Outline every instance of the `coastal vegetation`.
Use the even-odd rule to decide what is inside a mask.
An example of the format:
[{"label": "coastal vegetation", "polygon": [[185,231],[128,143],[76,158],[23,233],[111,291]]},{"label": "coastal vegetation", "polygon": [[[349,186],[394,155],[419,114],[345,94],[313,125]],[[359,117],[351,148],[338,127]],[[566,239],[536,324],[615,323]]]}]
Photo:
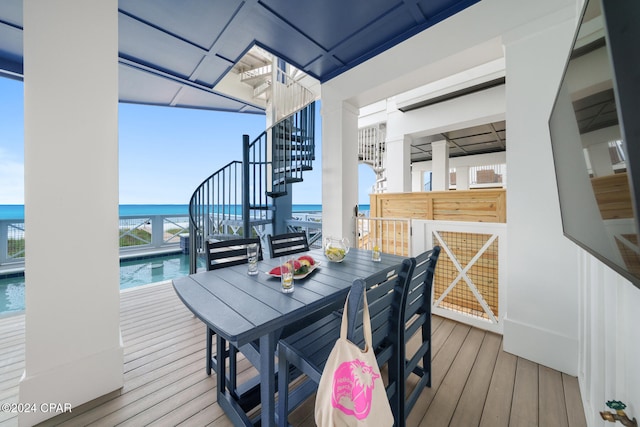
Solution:
[{"label": "coastal vegetation", "polygon": [[25,238],[13,239],[9,238],[7,242],[7,252],[9,257],[19,257],[24,256],[25,246]]}]

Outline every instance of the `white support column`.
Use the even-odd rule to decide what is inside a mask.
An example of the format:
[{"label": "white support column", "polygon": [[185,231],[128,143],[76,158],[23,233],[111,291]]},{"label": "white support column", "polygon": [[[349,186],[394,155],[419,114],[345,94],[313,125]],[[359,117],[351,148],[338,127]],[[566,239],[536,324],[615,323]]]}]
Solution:
[{"label": "white support column", "polygon": [[593,144],[588,147],[589,158],[591,162],[591,165],[593,170],[594,176],[598,177],[612,175],[614,173],[609,150],[608,142],[601,142],[603,143]]},{"label": "white support column", "polygon": [[411,176],[412,178],[411,192],[419,192],[424,191],[424,171],[416,168],[415,171],[412,164]]},{"label": "white support column", "polygon": [[449,148],[445,139],[441,141],[432,142],[432,164],[433,168],[432,181],[432,191],[448,191],[450,182],[449,167]]},{"label": "white support column", "polygon": [[456,166],[456,190],[469,190],[470,186],[469,177],[469,168],[468,164],[463,166]]},{"label": "white support column", "polygon": [[359,110],[351,105],[341,100],[339,96],[331,96],[331,91],[323,86],[322,95],[322,168],[322,200],[323,218],[332,220],[323,220],[323,236],[344,237],[348,238],[352,245],[355,241],[355,208],[358,202],[358,157],[357,153],[358,125],[358,118]]},{"label": "white support column", "polygon": [[[19,402],[40,404],[49,403],[71,404],[72,408],[117,389],[123,385],[123,354],[119,322],[118,169],[118,0],[91,1],[81,0],[24,0],[25,186],[25,223],[28,234],[26,245],[26,295],[25,370],[20,384]],[[29,426],[59,414],[54,411],[43,411],[39,405],[37,411],[19,414],[20,426]]]},{"label": "white support column", "polygon": [[[508,225],[507,304],[505,312],[503,346],[506,351],[571,375],[578,375],[578,328],[579,286],[578,247],[562,235],[561,213],[558,201],[556,177],[547,122],[553,105],[575,27],[575,20],[569,19],[562,25],[540,27],[540,31],[523,36],[518,33],[505,38],[505,55],[507,68],[506,93],[506,106],[510,148],[506,151],[509,180],[507,199]],[[540,250],[548,246],[551,250]]]},{"label": "white support column", "polygon": [[387,191],[391,193],[411,192],[411,173],[410,154],[412,138],[408,135],[404,135],[403,139],[386,141],[386,151],[387,161],[386,165],[387,183]]}]

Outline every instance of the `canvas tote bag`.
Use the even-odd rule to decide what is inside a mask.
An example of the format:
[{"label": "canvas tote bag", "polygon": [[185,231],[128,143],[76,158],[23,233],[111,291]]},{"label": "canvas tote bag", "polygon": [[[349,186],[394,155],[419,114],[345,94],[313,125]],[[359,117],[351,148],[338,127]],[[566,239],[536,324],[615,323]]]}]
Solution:
[{"label": "canvas tote bag", "polygon": [[322,373],[316,397],[315,408],[315,423],[321,427],[348,426],[392,426],[394,422],[392,413],[375,355],[371,345],[372,340],[370,319],[366,295],[364,291],[364,298],[363,329],[365,341],[364,351],[347,339],[347,313],[348,295],[343,312],[340,337],[336,342],[332,350]]}]

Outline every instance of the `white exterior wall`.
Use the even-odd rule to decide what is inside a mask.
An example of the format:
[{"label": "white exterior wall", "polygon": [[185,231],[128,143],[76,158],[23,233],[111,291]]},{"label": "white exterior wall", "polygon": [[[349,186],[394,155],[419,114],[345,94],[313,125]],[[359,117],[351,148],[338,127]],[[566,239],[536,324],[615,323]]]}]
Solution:
[{"label": "white exterior wall", "polygon": [[334,95],[329,87],[322,90],[322,105],[321,109],[322,123],[322,199],[323,217],[333,219],[329,221],[323,221],[322,233],[324,237],[348,238],[351,243],[355,242],[355,209],[358,203],[358,109]]},{"label": "white exterior wall", "polygon": [[[529,2],[504,0],[484,0],[472,7],[325,84],[365,112],[377,111],[374,122],[383,121],[379,115],[380,106],[371,110],[362,107],[483,63],[481,58],[495,60],[494,38],[499,37],[505,44],[507,86],[503,98],[503,115],[506,110],[508,150],[506,156],[509,179],[507,200],[508,236],[507,309],[504,334],[504,349],[550,367],[578,376],[588,425],[604,425],[597,412],[606,409],[604,401],[612,399],[622,400],[628,405],[627,413],[640,419],[640,342],[637,331],[640,320],[640,291],[620,276],[584,252],[563,236],[548,129],[548,119],[572,39],[576,15],[581,9],[582,0]],[[426,129],[449,129],[463,118],[432,115],[435,105],[406,114],[392,132],[392,136],[418,133]],[[430,164],[413,165],[414,183],[421,182],[415,175],[416,170],[430,170]],[[433,39],[448,42],[430,44]],[[447,108],[454,100],[438,107]],[[460,33],[459,28],[474,28]],[[410,115],[422,117],[411,120]]]},{"label": "white exterior wall", "polygon": [[509,173],[509,184],[507,188],[508,236],[509,257],[507,278],[508,282],[507,311],[505,321],[504,350],[573,375],[577,375],[578,345],[578,268],[576,255],[577,247],[563,237],[555,176],[548,126],[548,120],[574,31],[576,21],[570,20],[545,30],[507,41],[505,52],[507,69],[507,165]]},{"label": "white exterior wall", "polygon": [[608,410],[604,403],[609,400],[619,400],[628,405],[626,411],[629,416],[639,418],[640,411],[640,342],[637,329],[640,324],[640,290],[634,286],[621,276],[584,251],[579,249],[580,278],[579,293],[579,360],[578,375],[588,425],[598,425],[602,423],[598,411]]},{"label": "white exterior wall", "polygon": [[[123,385],[123,354],[119,326],[118,164],[118,34],[117,1],[53,0],[48,1],[24,0],[25,225],[28,230],[27,253],[25,268],[26,294],[25,370],[20,384],[19,397],[21,403],[51,403],[70,404],[72,408],[117,389]],[[58,414],[41,410],[19,414],[20,426],[28,426]],[[75,232],[87,234],[85,239],[72,238],[68,223],[76,226]]]},{"label": "white exterior wall", "polygon": [[391,193],[411,192],[411,175],[410,148],[412,140],[409,135],[405,135],[400,140],[386,140],[385,149],[386,160],[384,164],[386,165],[387,191]]}]

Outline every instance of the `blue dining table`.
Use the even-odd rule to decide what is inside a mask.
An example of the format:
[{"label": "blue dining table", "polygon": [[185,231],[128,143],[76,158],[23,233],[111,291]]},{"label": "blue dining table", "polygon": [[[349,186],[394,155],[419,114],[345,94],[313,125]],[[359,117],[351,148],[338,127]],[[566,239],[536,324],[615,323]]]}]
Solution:
[{"label": "blue dining table", "polygon": [[[247,275],[247,264],[239,265],[216,270],[201,272],[173,280],[174,289],[181,300],[203,323],[216,333],[218,350],[228,343],[238,348],[260,373],[254,380],[239,385],[235,384],[235,375],[217,375],[217,402],[236,426],[252,426],[258,422],[264,427],[276,426],[275,395],[277,384],[275,357],[276,345],[283,332],[302,325],[314,314],[343,303],[354,279],[368,276],[383,268],[400,262],[402,257],[383,253],[380,263],[372,261],[371,251],[352,248],[342,263],[329,262],[320,249],[293,255],[297,257],[310,254],[319,265],[304,279],[295,280],[295,289],[293,293],[282,293],[280,289],[280,279],[267,274],[271,269],[279,265],[279,259],[266,259],[258,263],[259,275]],[[216,360],[219,372],[225,372],[225,351],[216,351]],[[248,407],[261,403],[261,411],[251,420],[246,412]],[[281,420],[281,425],[286,425],[286,420]]]}]

